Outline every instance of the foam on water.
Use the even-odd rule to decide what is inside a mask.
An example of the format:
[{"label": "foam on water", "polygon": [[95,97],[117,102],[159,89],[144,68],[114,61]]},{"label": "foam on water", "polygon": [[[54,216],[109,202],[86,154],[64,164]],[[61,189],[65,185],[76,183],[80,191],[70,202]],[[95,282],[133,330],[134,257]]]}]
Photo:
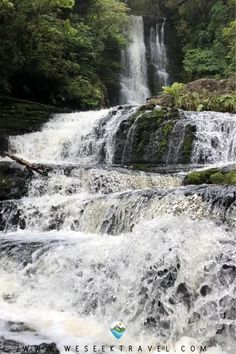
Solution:
[{"label": "foam on water", "polygon": [[[46,337],[48,342],[56,341],[63,354],[63,346],[69,344],[91,345],[117,344],[110,334],[109,327],[114,320],[118,319],[124,323],[128,331],[118,344],[127,345],[147,345],[156,344],[175,345],[179,351],[179,342],[203,344],[207,344],[221,326],[232,326],[233,322],[228,315],[222,316],[223,312],[229,313],[230,306],[225,297],[233,297],[236,288],[231,275],[223,272],[225,262],[230,266],[235,256],[235,249],[231,247],[234,237],[222,228],[206,221],[192,221],[185,217],[163,217],[134,226],[133,232],[115,237],[81,233],[53,232],[43,236],[44,241],[36,250],[32,249],[30,258],[26,258],[14,245],[14,238],[18,239],[18,247],[20,235],[11,235],[9,242],[11,253],[3,252],[1,259],[0,317],[6,321],[23,321],[31,328],[37,330],[41,339]],[[229,332],[221,338],[224,344],[224,353],[233,354],[234,343]],[[40,241],[40,235],[26,233],[26,239],[20,238],[29,245]],[[207,284],[211,291],[205,295],[201,295],[202,287]],[[22,340],[29,344],[29,336],[23,334]],[[222,352],[215,348],[212,353]],[[184,283],[186,288],[181,294]]]},{"label": "foam on water", "polygon": [[[55,342],[62,353],[65,344],[100,345],[118,344],[110,332],[110,324],[118,320],[123,322],[127,329],[119,344],[130,345],[163,344],[173,346],[180,352],[179,344],[197,343],[209,346],[208,353],[221,354],[234,354],[236,333],[235,318],[235,230],[236,222],[235,191],[229,187],[179,187],[182,179],[175,175],[163,175],[129,171],[112,167],[116,146],[116,139],[121,123],[127,124],[137,108],[125,106],[96,112],[86,112],[58,115],[43,127],[40,132],[10,138],[11,151],[32,162],[40,161],[62,165],[51,171],[46,179],[40,176],[32,178],[27,196],[17,201],[7,201],[2,203],[1,223],[7,227],[0,237],[0,328],[5,337],[28,343]],[[227,114],[186,112],[183,125],[196,124],[196,139],[192,157],[195,162],[224,162],[235,159],[235,117]],[[30,329],[16,333],[10,330],[9,321],[25,323]],[[134,132],[132,125],[128,125],[131,138]],[[124,154],[128,154],[129,148],[124,142]]]}]

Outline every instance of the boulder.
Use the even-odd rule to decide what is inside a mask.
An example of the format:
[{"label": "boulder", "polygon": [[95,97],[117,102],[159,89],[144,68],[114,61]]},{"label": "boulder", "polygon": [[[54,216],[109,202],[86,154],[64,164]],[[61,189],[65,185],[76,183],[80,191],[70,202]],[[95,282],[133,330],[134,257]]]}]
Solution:
[{"label": "boulder", "polygon": [[26,169],[19,166],[18,164],[9,162],[0,162],[0,201],[11,199],[18,199],[26,195],[28,190],[28,184],[32,176],[32,172]]}]

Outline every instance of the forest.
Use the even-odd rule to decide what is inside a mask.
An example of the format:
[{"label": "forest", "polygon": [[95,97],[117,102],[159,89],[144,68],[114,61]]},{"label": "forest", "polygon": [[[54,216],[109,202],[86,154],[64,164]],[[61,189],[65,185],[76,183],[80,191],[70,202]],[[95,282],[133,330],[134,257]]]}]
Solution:
[{"label": "forest", "polygon": [[178,45],[178,53],[181,62],[180,81],[185,82],[204,77],[223,78],[230,77],[235,72],[236,62],[236,44],[234,39],[236,30],[235,11],[236,0],[132,0],[126,1],[104,0],[0,0],[0,95],[4,95],[36,101],[43,103],[61,106],[70,106],[82,109],[101,107],[109,105],[113,94],[119,89],[120,57],[122,49],[129,44],[128,18],[129,14],[152,15],[166,17],[171,24],[176,29]]}]

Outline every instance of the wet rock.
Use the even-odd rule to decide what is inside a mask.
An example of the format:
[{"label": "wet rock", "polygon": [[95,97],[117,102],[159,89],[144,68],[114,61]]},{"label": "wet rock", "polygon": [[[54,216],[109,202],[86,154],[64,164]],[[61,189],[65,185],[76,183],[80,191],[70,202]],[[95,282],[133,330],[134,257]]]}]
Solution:
[{"label": "wet rock", "polygon": [[206,296],[211,292],[211,288],[207,285],[203,285],[200,290],[200,294],[204,297]]},{"label": "wet rock", "polygon": [[7,151],[8,151],[8,140],[4,135],[0,133],[0,155]]},{"label": "wet rock", "polygon": [[171,268],[170,268],[165,276],[163,276],[163,278],[160,283],[160,286],[166,289],[173,286],[177,278],[177,269],[173,267]]},{"label": "wet rock", "polygon": [[17,201],[2,201],[4,202],[0,202],[0,230],[7,230],[9,227],[12,231],[16,230],[18,225],[20,224],[21,220],[19,205]]},{"label": "wet rock", "polygon": [[0,162],[0,200],[14,199],[18,199],[26,195],[28,190],[28,184],[32,177],[32,172],[26,169],[19,166],[18,164],[9,162]]},{"label": "wet rock", "polygon": [[[186,125],[184,119],[182,122],[182,113],[175,109],[158,108],[153,109],[152,105],[148,104],[142,107],[128,119],[122,121],[116,133],[115,140],[114,164],[130,165],[134,166],[138,164],[154,164],[159,165],[163,164],[184,163],[189,163],[191,158],[192,144],[195,137],[195,128],[194,124]],[[178,150],[174,147],[181,146]]]},{"label": "wet rock", "polygon": [[235,320],[236,316],[236,299],[231,297],[232,296],[226,296],[222,298],[219,303],[222,310],[221,313],[221,318],[225,319],[234,320]]},{"label": "wet rock", "polygon": [[220,271],[219,278],[222,285],[224,285],[228,286],[234,282],[236,278],[236,266],[228,264],[223,264]]},{"label": "wet rock", "polygon": [[177,288],[175,296],[178,303],[179,302],[183,302],[190,310],[190,307],[192,296],[185,283],[180,283]]},{"label": "wet rock", "polygon": [[193,312],[192,316],[190,318],[188,323],[191,324],[189,325],[195,324],[199,321],[201,317],[199,313],[195,312]]}]

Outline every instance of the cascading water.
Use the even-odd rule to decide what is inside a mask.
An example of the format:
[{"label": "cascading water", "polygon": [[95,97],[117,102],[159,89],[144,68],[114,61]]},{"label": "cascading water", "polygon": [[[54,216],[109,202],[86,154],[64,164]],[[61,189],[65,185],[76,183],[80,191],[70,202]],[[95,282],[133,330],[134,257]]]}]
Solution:
[{"label": "cascading water", "polygon": [[131,42],[128,48],[122,52],[122,64],[123,70],[121,74],[121,78],[120,82],[121,86],[120,101],[121,104],[143,104],[150,95],[149,88],[148,90],[147,73],[146,50],[144,39],[144,29],[143,18],[140,16],[130,16],[130,22]]},{"label": "cascading water", "polygon": [[130,16],[130,34],[131,32],[130,44],[127,49],[122,52],[122,61],[121,59],[122,70],[120,82],[121,87],[120,96],[120,104],[140,104],[145,103],[146,99],[152,94],[157,94],[158,89],[160,91],[163,85],[167,85],[169,82],[168,63],[167,52],[165,42],[165,35],[166,19],[161,20],[155,19],[151,26],[145,23],[143,18],[139,16]]},{"label": "cascading water", "polygon": [[[200,346],[207,346],[207,354],[235,354],[235,282],[236,276],[235,253],[236,207],[234,187],[197,186],[180,187],[182,178],[178,175],[138,172],[112,166],[118,151],[122,161],[132,148],[129,144],[134,144],[137,108],[127,107],[108,110],[57,115],[38,132],[10,138],[10,150],[25,159],[46,164],[49,172],[47,177],[33,175],[29,186],[28,195],[20,200],[1,202],[0,269],[0,333],[7,340],[30,345],[42,343],[56,343],[60,353],[65,353],[65,346],[70,345],[72,354],[76,352],[75,344],[80,346],[80,353],[93,353],[93,345],[97,345],[97,352],[110,352],[110,345],[114,345],[113,352],[120,353],[123,344],[123,353],[129,353],[132,345],[134,354],[138,352],[138,345],[143,347],[142,353],[154,352],[158,344],[166,346],[174,353],[182,353],[182,345],[188,353],[191,346],[196,348],[195,353],[200,353]],[[207,154],[205,133],[218,138],[212,162],[235,159],[235,136],[232,132],[236,125],[235,115],[222,114],[186,112],[173,134],[177,142],[178,129],[193,123],[196,127],[196,138],[192,158],[198,160],[200,155]],[[117,320],[122,321],[128,330],[119,342],[110,333],[110,325]],[[126,144],[121,143],[120,136],[123,129],[128,129]],[[231,135],[226,147],[221,140],[227,132]]]},{"label": "cascading water", "polygon": [[191,119],[196,125],[196,143],[195,141],[192,157],[192,163],[208,163],[231,162],[235,161],[236,151],[236,122],[235,115],[231,114],[225,114],[214,112],[208,112],[196,113],[193,112],[184,114]]},{"label": "cascading water", "polygon": [[154,68],[154,80],[156,80],[158,85],[158,87],[162,88],[162,86],[167,85],[169,82],[169,75],[167,71],[167,63],[168,65],[167,56],[165,42],[165,29],[166,19],[164,19],[161,23],[157,23],[151,27],[150,32],[150,63]]}]

